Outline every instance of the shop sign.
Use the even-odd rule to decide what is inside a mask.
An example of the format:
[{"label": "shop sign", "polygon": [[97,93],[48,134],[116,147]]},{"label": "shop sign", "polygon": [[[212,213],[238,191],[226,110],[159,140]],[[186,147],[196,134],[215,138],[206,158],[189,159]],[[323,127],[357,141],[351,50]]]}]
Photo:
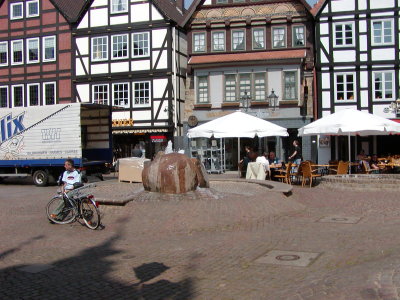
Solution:
[{"label": "shop sign", "polygon": [[112,127],[126,127],[133,126],[133,119],[114,119],[116,120],[112,120]]},{"label": "shop sign", "polygon": [[159,135],[155,136],[157,135],[152,136],[154,135],[150,136],[151,141],[155,143],[161,143],[165,141],[167,139],[166,136],[162,135]]}]

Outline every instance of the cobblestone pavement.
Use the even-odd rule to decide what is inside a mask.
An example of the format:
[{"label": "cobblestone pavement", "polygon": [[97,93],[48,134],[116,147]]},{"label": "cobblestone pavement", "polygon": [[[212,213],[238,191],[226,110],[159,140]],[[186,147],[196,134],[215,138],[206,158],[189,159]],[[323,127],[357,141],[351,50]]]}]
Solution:
[{"label": "cobblestone pavement", "polygon": [[[295,187],[291,196],[269,192],[266,188],[250,183],[213,182],[211,188],[177,196],[143,192],[139,184],[116,184],[111,181],[97,185],[97,195],[114,192],[122,194],[136,193],[133,201],[124,206],[100,206],[104,229],[91,231],[77,222],[71,225],[50,225],[44,215],[44,208],[55,187],[39,188],[28,185],[0,185],[0,299],[158,299],[382,299],[399,299],[400,279],[400,239],[398,233],[400,225],[400,201],[397,190],[338,190],[320,185],[312,189]],[[258,259],[272,250],[298,251],[318,253],[318,257],[306,267],[260,263]],[[339,223],[352,217],[353,223]]]}]

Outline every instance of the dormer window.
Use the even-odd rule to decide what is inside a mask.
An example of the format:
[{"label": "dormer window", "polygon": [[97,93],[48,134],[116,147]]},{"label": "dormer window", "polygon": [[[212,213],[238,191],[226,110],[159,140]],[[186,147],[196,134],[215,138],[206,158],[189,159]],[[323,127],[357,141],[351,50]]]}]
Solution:
[{"label": "dormer window", "polygon": [[10,4],[10,12],[11,20],[22,19],[23,17],[23,3],[21,2],[17,2],[19,3],[14,3]]},{"label": "dormer window", "polygon": [[112,0],[111,3],[111,13],[120,13],[127,12],[128,10],[128,1],[126,0]]},{"label": "dormer window", "polygon": [[27,1],[26,4],[26,18],[35,17],[39,16],[39,0],[33,0],[31,1]]}]

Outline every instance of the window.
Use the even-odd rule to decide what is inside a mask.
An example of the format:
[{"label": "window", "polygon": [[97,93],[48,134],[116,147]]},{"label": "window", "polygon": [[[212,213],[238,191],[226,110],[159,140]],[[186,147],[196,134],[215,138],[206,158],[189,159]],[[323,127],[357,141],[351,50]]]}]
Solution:
[{"label": "window", "polygon": [[23,85],[14,85],[16,86],[12,86],[12,91],[13,107],[22,107],[24,104],[24,98]]},{"label": "window", "polygon": [[293,46],[296,47],[301,47],[305,46],[305,30],[304,26],[297,26],[293,27]]},{"label": "window", "polygon": [[93,98],[92,102],[96,104],[101,104],[108,105],[109,103],[108,98],[109,100],[108,94],[109,96],[108,89],[108,85],[106,84],[103,84],[99,85],[94,85],[93,88]]},{"label": "window", "polygon": [[206,50],[205,33],[194,33],[193,36],[193,46],[194,52],[205,52]]},{"label": "window", "polygon": [[29,84],[27,85],[28,101],[28,106],[38,106],[39,104],[40,95],[39,94],[39,84]]},{"label": "window", "polygon": [[17,40],[11,42],[12,52],[12,64],[23,64],[23,40]]},{"label": "window", "polygon": [[335,46],[353,46],[354,42],[353,41],[354,32],[353,34],[353,23],[343,23],[341,24],[335,24],[334,27],[334,42]]},{"label": "window", "polygon": [[394,77],[392,72],[375,72],[374,75],[374,99],[392,100],[393,98],[393,77]]},{"label": "window", "polygon": [[212,50],[215,51],[224,51],[225,49],[225,32],[213,32],[212,35]]},{"label": "window", "polygon": [[56,85],[53,81],[52,83],[44,83],[43,88],[44,86],[44,105],[51,105],[56,104]]},{"label": "window", "polygon": [[236,75],[234,74],[229,74],[225,75],[225,101],[228,102],[232,102],[236,101]]},{"label": "window", "polygon": [[106,37],[95,37],[93,38],[92,39],[92,60],[95,61],[100,61],[107,60],[108,58],[108,38]]},{"label": "window", "polygon": [[245,0],[233,0],[234,4],[236,1],[237,3],[241,2],[245,2]]},{"label": "window", "polygon": [[345,73],[343,74],[336,74],[336,100],[339,101],[344,101],[348,100],[353,101],[355,97],[354,90],[355,90],[354,85],[355,77],[354,79],[354,74],[350,73]]},{"label": "window", "polygon": [[264,73],[255,73],[254,76],[254,100],[257,101],[266,101],[266,74]]},{"label": "window", "polygon": [[208,95],[208,77],[206,76],[198,76],[197,79],[198,83],[197,88],[197,96],[198,94],[197,101],[199,103],[207,103],[209,102]]},{"label": "window", "polygon": [[6,86],[1,86],[0,89],[0,107],[8,107],[8,87]]},{"label": "window", "polygon": [[128,107],[129,105],[129,84],[127,83],[119,83],[117,84],[113,84],[113,105],[115,106],[119,106]]},{"label": "window", "polygon": [[23,3],[21,2],[17,2],[19,3],[14,3],[10,4],[10,12],[11,20],[20,19],[24,18],[23,17]]},{"label": "window", "polygon": [[245,50],[245,34],[244,30],[235,30],[233,31],[232,32],[232,50],[237,50],[235,51],[241,50]]},{"label": "window", "polygon": [[8,65],[8,42],[0,42],[0,66],[4,66]]},{"label": "window", "polygon": [[217,4],[224,3],[228,3],[228,1],[226,0],[217,0],[216,2]]},{"label": "window", "polygon": [[27,1],[26,4],[26,12],[27,18],[34,17],[40,16],[39,15],[39,0],[34,0],[32,1]]},{"label": "window", "polygon": [[251,74],[239,74],[239,94],[240,98],[247,96],[247,97],[251,97]]},{"label": "window", "polygon": [[134,105],[137,106],[147,106],[149,105],[150,97],[150,82],[146,81],[147,82],[135,82],[134,85]]},{"label": "window", "polygon": [[265,47],[265,33],[264,29],[260,28],[255,28],[257,29],[253,29],[253,49],[264,49]]},{"label": "window", "polygon": [[283,27],[276,27],[272,29],[273,41],[273,48],[281,48],[286,47],[286,29]]},{"label": "window", "polygon": [[128,10],[128,1],[126,0],[112,0],[111,3],[111,13],[116,13],[127,12]]},{"label": "window", "polygon": [[379,45],[392,44],[393,42],[393,20],[381,20],[377,21],[372,21],[372,25],[373,29],[372,36],[373,34],[372,41],[373,45]]},{"label": "window", "polygon": [[127,58],[128,56],[128,36],[129,35],[126,34],[122,35],[118,35],[112,36],[112,58],[115,59]]},{"label": "window", "polygon": [[145,32],[141,33],[134,33],[133,36],[133,57],[149,56],[149,46],[150,48],[149,41],[149,34],[148,32]]},{"label": "window", "polygon": [[39,62],[39,38],[35,38],[31,39],[27,39],[27,63],[34,63]]},{"label": "window", "polygon": [[56,48],[56,40],[55,36],[52,36],[48,37],[44,37],[43,40],[43,61],[54,61],[56,58],[55,54]]},{"label": "window", "polygon": [[294,71],[287,71],[289,72],[284,72],[284,94],[283,99],[288,100],[293,100],[297,99],[297,95],[296,76],[296,72]]}]

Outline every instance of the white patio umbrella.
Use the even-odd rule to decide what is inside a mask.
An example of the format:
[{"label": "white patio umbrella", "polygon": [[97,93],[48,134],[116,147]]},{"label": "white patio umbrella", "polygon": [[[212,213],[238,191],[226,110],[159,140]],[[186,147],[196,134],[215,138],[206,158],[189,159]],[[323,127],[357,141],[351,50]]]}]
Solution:
[{"label": "white patio umbrella", "polygon": [[190,138],[196,138],[203,137],[210,138],[214,135],[214,138],[232,138],[237,137],[239,150],[238,153],[238,160],[240,160],[240,138],[243,137],[253,138],[256,136],[260,137],[275,136],[288,136],[287,129],[270,122],[248,114],[238,111],[213,120],[196,127],[188,130],[187,136]]},{"label": "white patio umbrella", "polygon": [[348,135],[349,161],[351,161],[351,153],[350,136],[361,135],[361,136],[374,135],[388,135],[398,133],[400,133],[400,124],[385,118],[365,112],[352,109],[345,109],[332,114],[331,114],[302,127],[298,130],[300,136],[321,135],[319,134],[328,135]]}]

